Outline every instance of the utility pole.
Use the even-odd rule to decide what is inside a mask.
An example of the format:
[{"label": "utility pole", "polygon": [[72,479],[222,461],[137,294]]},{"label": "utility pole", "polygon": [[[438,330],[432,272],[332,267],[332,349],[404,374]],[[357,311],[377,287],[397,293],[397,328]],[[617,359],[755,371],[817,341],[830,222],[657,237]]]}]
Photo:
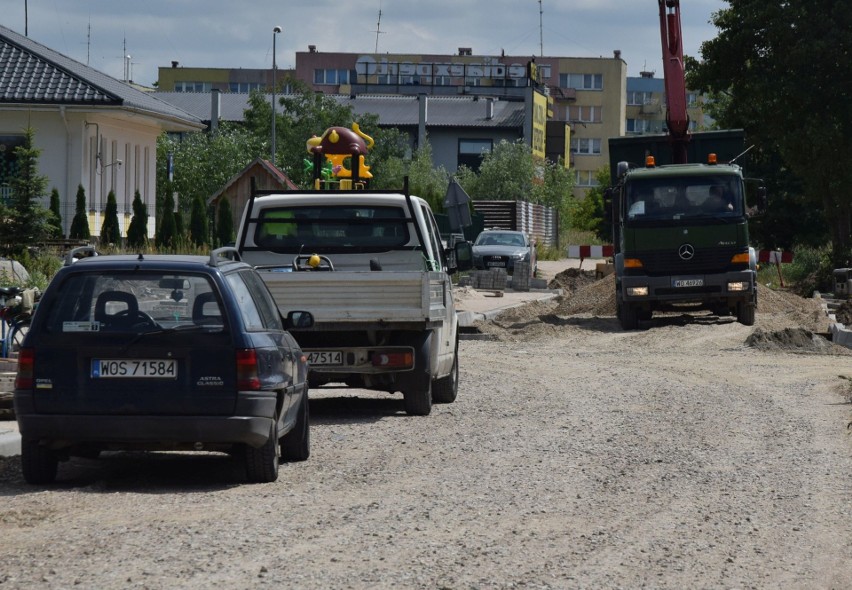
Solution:
[{"label": "utility pole", "polygon": [[272,98],[272,110],[271,133],[271,163],[275,167],[276,151],[276,67],[276,41],[277,35],[281,33],[282,29],[280,26],[275,26],[273,30],[273,49]]},{"label": "utility pole", "polygon": [[540,9],[540,56],[543,57],[543,15],[542,0],[538,0]]}]

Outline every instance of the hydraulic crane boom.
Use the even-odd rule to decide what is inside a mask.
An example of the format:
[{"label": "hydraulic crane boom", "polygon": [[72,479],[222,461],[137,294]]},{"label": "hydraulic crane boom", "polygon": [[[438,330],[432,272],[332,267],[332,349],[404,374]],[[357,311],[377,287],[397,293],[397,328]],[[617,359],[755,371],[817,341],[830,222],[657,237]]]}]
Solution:
[{"label": "hydraulic crane boom", "polygon": [[666,117],[674,164],[687,164],[687,145],[689,141],[689,119],[687,111],[681,28],[680,7],[680,0],[658,0],[663,59],[667,112]]}]

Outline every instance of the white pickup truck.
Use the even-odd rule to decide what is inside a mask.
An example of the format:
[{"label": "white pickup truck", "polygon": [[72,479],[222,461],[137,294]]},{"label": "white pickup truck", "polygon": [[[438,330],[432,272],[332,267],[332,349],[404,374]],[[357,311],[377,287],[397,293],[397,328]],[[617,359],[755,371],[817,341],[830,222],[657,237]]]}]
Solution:
[{"label": "white pickup truck", "polygon": [[453,403],[458,392],[458,327],[450,274],[470,268],[472,257],[471,244],[462,241],[449,250],[443,246],[435,219],[427,202],[406,192],[336,190],[332,191],[255,191],[244,210],[236,243],[242,259],[258,268],[283,314],[292,309],[309,310],[315,319],[312,328],[290,330],[309,358],[311,387],[346,386],[402,393],[407,414],[428,415],[433,403]]}]

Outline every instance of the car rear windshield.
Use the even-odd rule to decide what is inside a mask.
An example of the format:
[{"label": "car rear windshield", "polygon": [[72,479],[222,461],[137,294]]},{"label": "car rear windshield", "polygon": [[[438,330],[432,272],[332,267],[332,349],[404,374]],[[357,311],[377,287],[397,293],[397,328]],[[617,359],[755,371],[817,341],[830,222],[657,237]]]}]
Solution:
[{"label": "car rear windshield", "polygon": [[212,331],[223,331],[225,324],[221,303],[209,276],[186,273],[137,272],[107,272],[97,274],[79,273],[70,275],[59,285],[55,297],[49,298],[46,331],[52,333],[125,331],[130,332],[145,332],[154,330],[197,326]]},{"label": "car rear windshield", "polygon": [[318,253],[348,251],[359,252],[372,251],[376,252],[402,248],[409,242],[408,225],[404,210],[398,207],[372,206],[311,205],[265,209],[261,213],[255,236],[255,246],[272,251],[297,254],[305,252]]}]

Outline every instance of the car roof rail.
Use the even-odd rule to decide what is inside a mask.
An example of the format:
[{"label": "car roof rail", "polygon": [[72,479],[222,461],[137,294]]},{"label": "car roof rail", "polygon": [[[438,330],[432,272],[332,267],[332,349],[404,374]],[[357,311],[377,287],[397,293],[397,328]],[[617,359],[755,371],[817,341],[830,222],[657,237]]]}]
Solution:
[{"label": "car roof rail", "polygon": [[[240,255],[238,249],[232,246],[225,246],[212,250],[209,258],[208,265],[212,267],[218,267],[222,258],[223,258],[231,262],[241,262],[242,260]],[[231,255],[229,257],[225,255]]]},{"label": "car roof rail", "polygon": [[87,245],[74,248],[68,252],[65,259],[64,266],[69,266],[76,262],[76,258],[81,258],[84,256],[78,256],[79,254],[88,253],[92,256],[98,256],[101,254],[91,245]]}]

